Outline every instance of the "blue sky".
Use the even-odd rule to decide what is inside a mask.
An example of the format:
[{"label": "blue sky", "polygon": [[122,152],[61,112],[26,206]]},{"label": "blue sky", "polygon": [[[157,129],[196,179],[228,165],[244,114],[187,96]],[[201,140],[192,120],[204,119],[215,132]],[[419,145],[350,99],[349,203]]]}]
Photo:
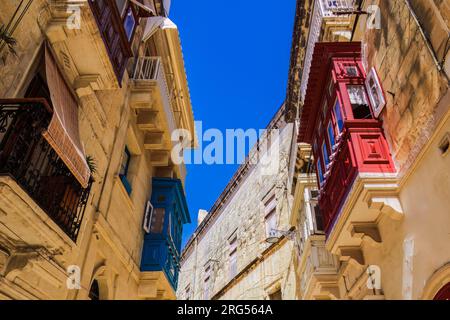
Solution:
[{"label": "blue sky", "polygon": [[[245,129],[252,128],[259,129],[265,127],[285,99],[295,7],[295,0],[270,1],[266,0],[241,0],[237,1],[217,0],[173,0],[170,17],[179,27],[195,120],[203,122],[203,129],[216,128],[224,132],[228,129],[240,128]],[[237,169],[238,165],[187,165],[188,174],[185,187],[192,223],[184,227],[183,246],[196,228],[198,209],[209,210]]]}]

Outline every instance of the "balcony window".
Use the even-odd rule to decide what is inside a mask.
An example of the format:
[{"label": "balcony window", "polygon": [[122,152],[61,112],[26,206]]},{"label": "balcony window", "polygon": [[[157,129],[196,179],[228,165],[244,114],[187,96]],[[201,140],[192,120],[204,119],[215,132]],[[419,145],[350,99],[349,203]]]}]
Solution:
[{"label": "balcony window", "polygon": [[162,234],[163,230],[164,223],[165,217],[165,208],[155,208],[152,217],[151,225],[150,229],[150,233],[155,234]]},{"label": "balcony window", "polygon": [[[101,35],[110,59],[119,84],[121,84],[122,78],[129,59],[133,54],[131,45],[135,29],[138,22],[138,17],[133,5],[129,1],[121,0],[88,0],[90,7],[97,23],[98,29]],[[128,15],[131,13],[132,17]]]},{"label": "balcony window", "polygon": [[337,98],[336,101],[334,108],[334,115],[337,126],[339,133],[342,132],[344,124],[342,115],[341,110],[340,104]]},{"label": "balcony window", "polygon": [[125,32],[129,41],[131,41],[131,39],[133,35],[136,24],[136,19],[133,12],[131,7],[128,7],[127,13],[126,14],[124,18],[124,26]]},{"label": "balcony window", "polygon": [[352,109],[354,119],[372,119],[372,115],[365,91],[364,85],[348,85],[347,90],[349,97],[350,102]]},{"label": "balcony window", "polygon": [[[377,173],[395,172],[395,167],[390,156],[389,147],[384,137],[381,122],[373,119],[372,107],[378,103],[382,104],[382,91],[375,71],[372,71],[368,82],[364,75],[361,54],[361,43],[349,43],[337,45],[333,43],[316,43],[315,49],[310,72],[320,83],[325,83],[332,75],[335,82],[333,94],[336,98],[333,109],[327,111],[327,115],[324,118],[321,109],[317,107],[325,98],[329,99],[329,87],[311,86],[305,97],[299,131],[298,142],[314,143],[314,158],[317,163],[317,176],[320,183],[321,195],[319,199],[320,209],[315,214],[318,223],[329,234],[335,220],[359,173]],[[325,133],[317,130],[320,123],[326,126]],[[368,92],[374,94],[375,104]],[[333,164],[331,167],[330,154],[332,154]],[[327,119],[327,123],[322,123],[322,118]],[[332,146],[339,143],[339,149]],[[323,222],[317,218],[322,216]]]},{"label": "balcony window", "polygon": [[327,128],[328,137],[330,144],[331,150],[335,144],[335,133],[334,128],[331,121],[330,121]]},{"label": "balcony window", "polygon": [[325,141],[324,141],[322,145],[322,154],[325,166],[325,168],[329,165],[330,161],[328,153],[328,151]]},{"label": "balcony window", "polygon": [[323,172],[321,163],[320,158],[319,158],[317,162],[317,171],[319,179],[320,184],[322,184],[324,180]]},{"label": "balcony window", "polygon": [[131,159],[131,155],[127,147],[125,147],[122,157],[121,168],[120,166],[119,176],[128,194],[130,195],[132,191],[132,188],[128,178],[129,178],[128,173],[129,175],[129,167]]},{"label": "balcony window", "polygon": [[180,264],[181,239],[183,224],[190,223],[190,219],[185,196],[182,184],[179,179],[163,178],[152,178],[152,188],[151,203],[153,207],[153,214],[151,215],[150,232],[145,234],[141,263],[141,271],[146,272],[164,272],[171,286],[176,290],[178,283],[178,276]]}]

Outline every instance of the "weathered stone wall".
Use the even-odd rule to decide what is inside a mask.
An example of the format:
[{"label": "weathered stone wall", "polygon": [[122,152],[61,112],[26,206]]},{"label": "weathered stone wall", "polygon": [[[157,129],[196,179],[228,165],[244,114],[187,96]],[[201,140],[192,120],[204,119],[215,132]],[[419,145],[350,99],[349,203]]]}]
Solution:
[{"label": "weathered stone wall", "polygon": [[[381,29],[367,29],[365,16],[361,17],[354,40],[360,39],[364,42],[368,67],[375,67],[381,80],[387,101],[386,107],[382,114],[383,125],[389,142],[394,160],[401,174],[410,166],[423,146],[429,139],[442,115],[439,103],[448,90],[448,83],[443,71],[439,72],[421,34],[417,24],[407,6],[403,0],[393,1],[364,1],[364,7],[374,3],[379,6],[381,14]],[[410,1],[413,9],[429,37],[434,51],[436,51],[439,62],[443,61],[445,46],[448,46],[449,8],[448,2],[428,0],[424,1]]]},{"label": "weathered stone wall", "polygon": [[[237,255],[237,274],[254,262],[269,245],[265,241],[266,237],[263,200],[271,193],[276,194],[277,206],[277,228],[281,230],[289,230],[287,190],[288,153],[291,147],[292,125],[287,125],[282,128],[280,136],[280,152],[278,173],[266,176],[263,171],[263,165],[259,164],[252,167],[227,201],[219,210],[208,227],[195,239],[185,255],[180,276],[178,295],[179,299],[185,299],[185,289],[189,285],[192,299],[204,299],[205,282],[205,268],[209,263],[212,269],[210,281],[209,300],[228,284],[232,279],[230,275],[229,250],[229,239],[236,231],[238,244]],[[229,299],[264,299],[268,293],[266,289],[267,285],[278,282],[281,287],[286,279],[288,268],[291,261],[291,246],[287,243],[271,255],[268,260],[257,264],[256,269],[229,287],[220,298]],[[286,288],[286,295],[290,291]],[[197,239],[198,245],[194,245]]]}]

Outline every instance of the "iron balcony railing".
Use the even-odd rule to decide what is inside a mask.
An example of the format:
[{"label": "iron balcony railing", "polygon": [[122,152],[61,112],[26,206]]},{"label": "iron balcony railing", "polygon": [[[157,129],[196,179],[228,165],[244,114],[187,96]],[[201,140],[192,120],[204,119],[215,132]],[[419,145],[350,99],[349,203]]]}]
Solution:
[{"label": "iron balcony railing", "polygon": [[0,176],[10,175],[65,233],[75,242],[79,232],[91,188],[91,181],[85,190],[72,174],[64,163],[44,138],[42,132],[48,128],[52,115],[52,109],[44,98],[27,98],[25,99],[0,99]]}]

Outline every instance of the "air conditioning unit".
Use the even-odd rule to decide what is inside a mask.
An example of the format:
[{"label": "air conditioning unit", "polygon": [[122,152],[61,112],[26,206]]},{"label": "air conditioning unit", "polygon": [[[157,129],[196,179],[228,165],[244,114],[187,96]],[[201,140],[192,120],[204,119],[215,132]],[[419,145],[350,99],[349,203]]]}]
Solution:
[{"label": "air conditioning unit", "polygon": [[147,234],[151,232],[151,226],[153,215],[153,209],[154,209],[150,201],[148,201],[146,207],[144,217],[143,228]]}]

